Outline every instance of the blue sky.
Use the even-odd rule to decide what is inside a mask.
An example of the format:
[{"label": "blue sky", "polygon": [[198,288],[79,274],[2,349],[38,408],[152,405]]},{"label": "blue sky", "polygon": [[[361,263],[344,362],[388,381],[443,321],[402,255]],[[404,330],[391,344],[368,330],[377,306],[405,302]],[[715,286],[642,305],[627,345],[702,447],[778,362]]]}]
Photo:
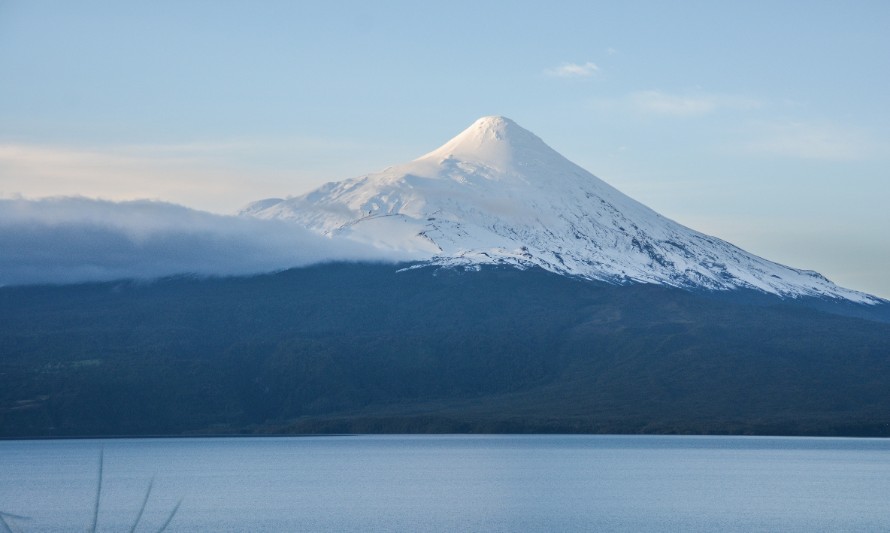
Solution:
[{"label": "blue sky", "polygon": [[783,264],[817,270],[842,285],[890,298],[890,219],[888,173],[890,155],[890,2],[606,2],[456,2],[429,4],[414,2],[69,2],[0,0],[0,198],[77,195],[114,200],[145,198],[165,200],[216,213],[229,213],[253,199],[302,193],[326,181],[352,177],[419,156],[445,142],[481,115],[502,114],[537,134],[558,151],[626,193],[675,220]]}]

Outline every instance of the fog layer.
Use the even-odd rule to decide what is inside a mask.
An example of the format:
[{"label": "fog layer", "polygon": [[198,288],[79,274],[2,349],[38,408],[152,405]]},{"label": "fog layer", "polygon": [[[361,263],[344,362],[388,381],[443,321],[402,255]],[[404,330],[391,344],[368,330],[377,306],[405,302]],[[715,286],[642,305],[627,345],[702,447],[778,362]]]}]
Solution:
[{"label": "fog layer", "polygon": [[115,202],[76,197],[46,199],[0,199],[0,285],[100,281],[126,278],[145,279],[181,274],[226,275],[261,273],[328,261],[354,261],[409,260],[408,256],[401,257],[352,241],[334,240],[315,234],[292,223],[212,214],[173,204],[154,201]]}]

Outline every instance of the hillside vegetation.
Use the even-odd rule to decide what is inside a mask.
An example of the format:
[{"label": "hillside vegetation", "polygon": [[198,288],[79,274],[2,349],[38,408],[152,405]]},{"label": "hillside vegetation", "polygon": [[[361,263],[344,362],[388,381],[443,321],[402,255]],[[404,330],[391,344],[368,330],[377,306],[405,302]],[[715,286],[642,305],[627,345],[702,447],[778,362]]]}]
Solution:
[{"label": "hillside vegetation", "polygon": [[97,435],[164,435],[254,433],[452,432],[552,432],[890,435],[890,324],[832,314],[770,298],[728,299],[651,285],[612,286],[560,276],[537,269],[484,268],[479,272],[426,268],[398,272],[394,265],[332,264],[251,277],[0,288],[0,435],[7,437]]}]

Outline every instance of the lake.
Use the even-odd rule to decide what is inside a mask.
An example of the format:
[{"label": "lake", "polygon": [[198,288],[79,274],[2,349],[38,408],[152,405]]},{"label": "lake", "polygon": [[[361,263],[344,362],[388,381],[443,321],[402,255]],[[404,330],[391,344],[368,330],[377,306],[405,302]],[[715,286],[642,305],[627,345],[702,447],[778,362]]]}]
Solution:
[{"label": "lake", "polygon": [[157,531],[182,501],[166,532],[202,531],[496,531],[890,531],[890,441],[877,439],[637,436],[378,436],[0,441],[0,511],[13,531],[86,531],[91,525],[102,453],[103,480],[98,518],[99,531],[129,531],[138,514],[149,484],[154,482],[138,531]]}]

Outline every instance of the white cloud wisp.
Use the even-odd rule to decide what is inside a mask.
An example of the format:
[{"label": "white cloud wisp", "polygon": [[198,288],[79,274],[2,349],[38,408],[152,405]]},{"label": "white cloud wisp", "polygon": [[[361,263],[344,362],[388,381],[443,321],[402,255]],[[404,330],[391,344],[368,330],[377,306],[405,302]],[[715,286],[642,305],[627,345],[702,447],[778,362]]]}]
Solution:
[{"label": "white cloud wisp", "polygon": [[746,153],[803,159],[830,161],[847,161],[864,159],[873,151],[873,144],[862,133],[829,124],[786,121],[759,125],[757,137],[742,147]]},{"label": "white cloud wisp", "polygon": [[544,71],[546,75],[554,77],[571,78],[580,78],[589,77],[595,74],[600,70],[598,66],[592,62],[587,62],[583,64],[573,63],[565,63],[559,66],[547,69]]},{"label": "white cloud wisp", "polygon": [[148,279],[180,274],[215,275],[242,275],[274,271],[328,261],[381,261],[410,260],[411,256],[394,257],[392,251],[384,252],[370,246],[343,240],[333,241],[289,222],[261,220],[245,217],[215,215],[173,204],[151,201],[115,202],[82,198],[54,198],[38,200],[18,199],[0,200],[0,285],[47,283],[70,283],[124,279]]},{"label": "white cloud wisp", "polygon": [[704,115],[722,109],[752,109],[760,106],[760,103],[752,99],[732,95],[710,94],[700,94],[678,95],[655,90],[633,92],[628,97],[628,101],[632,109],[640,113],[661,115],[684,116]]}]

